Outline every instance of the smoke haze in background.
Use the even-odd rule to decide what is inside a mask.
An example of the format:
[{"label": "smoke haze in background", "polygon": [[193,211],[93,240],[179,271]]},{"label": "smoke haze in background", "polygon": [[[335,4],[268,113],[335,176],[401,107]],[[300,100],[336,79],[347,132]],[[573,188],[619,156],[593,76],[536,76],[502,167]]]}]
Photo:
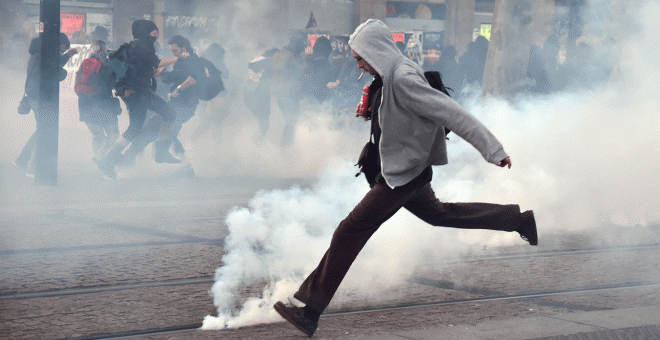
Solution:
[{"label": "smoke haze in background", "polygon": [[[449,134],[449,165],[434,168],[433,186],[439,199],[446,202],[473,201],[520,204],[523,210],[535,210],[542,246],[554,233],[592,231],[608,224],[638,230],[660,224],[659,166],[660,86],[660,39],[655,31],[660,9],[658,2],[649,2],[639,11],[625,1],[599,2],[585,12],[598,19],[587,23],[598,32],[607,32],[616,39],[616,49],[621,55],[618,80],[595,90],[574,90],[542,97],[522,98],[512,101],[474,96],[463,104],[499,138],[514,161],[512,169],[501,169],[485,162],[475,149],[453,134]],[[218,14],[226,30],[215,37],[225,49],[229,78],[224,81],[228,91],[198,110],[197,115],[183,127],[180,137],[187,151],[186,156],[198,176],[213,177],[237,174],[249,176],[318,176],[316,186],[258,193],[246,207],[237,207],[225,220],[230,233],[225,243],[224,266],[218,268],[212,292],[219,316],[206,316],[204,329],[218,329],[281,320],[272,309],[273,303],[291,296],[307,274],[317,265],[328,246],[334,229],[369,189],[363,177],[355,179],[357,154],[368,137],[369,125],[351,116],[337,116],[329,106],[303,106],[293,145],[283,149],[278,145],[283,126],[282,114],[274,104],[267,138],[261,140],[257,122],[243,103],[243,86],[248,61],[271,47],[283,48],[289,38],[263,20],[278,10],[278,3],[262,1],[236,1],[201,10]],[[405,281],[426,261],[460,255],[484,246],[524,245],[517,234],[486,231],[466,231],[430,227],[403,210],[382,226],[364,248],[339,290],[356,289],[362,294],[374,294]],[[36,127],[33,115],[17,116],[16,108],[23,92],[26,70],[0,62],[0,95],[7,103],[0,108],[0,162],[14,160]],[[60,173],[65,176],[101,176],[92,160],[91,135],[83,124],[60,129]],[[155,164],[150,157],[143,157],[135,169],[120,171],[120,178],[164,177],[176,170],[176,166]],[[251,284],[264,288],[245,301],[240,298],[242,289]],[[601,10],[624,14],[621,22],[612,22]],[[129,120],[125,110],[120,118],[120,131],[124,132]],[[622,242],[610,235],[602,234],[599,242]],[[198,124],[209,128],[198,137],[194,133]],[[23,54],[8,57],[28,59],[27,47]],[[170,57],[166,49],[160,57]]]},{"label": "smoke haze in background", "polygon": [[[433,186],[441,202],[478,201],[498,203],[519,203],[523,210],[533,209],[537,218],[541,243],[550,242],[549,238],[562,232],[590,232],[605,226],[628,227],[632,235],[641,235],[660,222],[660,184],[658,155],[660,151],[660,101],[658,97],[660,64],[659,37],[654,32],[655,21],[660,17],[660,4],[650,1],[640,10],[615,1],[607,10],[625,14],[615,28],[620,29],[615,35],[621,55],[618,79],[594,90],[574,90],[542,97],[522,98],[510,102],[497,98],[479,98],[474,96],[465,103],[466,108],[486,124],[502,142],[514,162],[511,170],[499,169],[485,162],[474,149],[455,135],[449,135],[449,165],[434,168]],[[296,188],[258,194],[246,208],[238,208],[225,220],[231,233],[226,242],[225,266],[218,268],[212,292],[219,316],[206,316],[203,329],[219,329],[281,320],[271,307],[274,303],[292,296],[302,281],[317,265],[328,245],[335,228],[367,191],[368,187],[362,178],[355,180],[353,163],[346,156],[338,158],[320,175],[317,185],[307,190]],[[496,233],[489,231],[464,231],[430,227],[403,209],[382,226],[367,244],[352,267],[339,290],[361,289],[360,294],[377,296],[382,289],[402,283],[429,257],[437,259],[479,249],[470,245],[488,246],[525,244],[516,233]],[[263,292],[239,305],[239,287],[266,282]],[[598,242],[610,245],[646,241],[617,239],[611,235],[598,233]]]}]

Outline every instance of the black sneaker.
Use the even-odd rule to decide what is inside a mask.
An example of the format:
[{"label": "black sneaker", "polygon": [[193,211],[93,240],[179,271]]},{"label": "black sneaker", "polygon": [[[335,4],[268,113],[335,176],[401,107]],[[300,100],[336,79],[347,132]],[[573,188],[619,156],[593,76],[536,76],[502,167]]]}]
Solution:
[{"label": "black sneaker", "polygon": [[520,227],[518,231],[522,239],[529,242],[533,246],[538,245],[538,238],[536,225],[534,216],[533,211],[529,210],[522,213],[522,221]]},{"label": "black sneaker", "polygon": [[309,337],[312,337],[318,327],[318,319],[314,320],[308,318],[305,314],[304,307],[296,307],[292,305],[286,305],[278,301],[274,306],[275,310],[287,321],[293,325]]}]

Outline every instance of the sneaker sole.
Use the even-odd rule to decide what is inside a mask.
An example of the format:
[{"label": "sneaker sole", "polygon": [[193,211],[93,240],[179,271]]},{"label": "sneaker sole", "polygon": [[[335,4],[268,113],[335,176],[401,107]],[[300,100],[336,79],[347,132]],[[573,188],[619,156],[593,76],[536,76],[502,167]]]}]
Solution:
[{"label": "sneaker sole", "polygon": [[287,321],[291,324],[295,326],[295,327],[306,335],[311,338],[312,337],[314,333],[309,333],[305,328],[301,326],[285,311],[285,307],[283,303],[278,301],[274,306],[274,309]]}]

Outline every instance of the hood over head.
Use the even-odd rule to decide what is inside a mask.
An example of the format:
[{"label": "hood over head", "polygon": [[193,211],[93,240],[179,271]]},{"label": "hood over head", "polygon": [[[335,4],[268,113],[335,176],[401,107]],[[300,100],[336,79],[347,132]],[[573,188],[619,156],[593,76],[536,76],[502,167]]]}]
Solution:
[{"label": "hood over head", "polygon": [[323,36],[317,39],[313,48],[313,54],[316,55],[320,56],[327,59],[332,52],[332,46],[329,39],[327,37]]},{"label": "hood over head", "polygon": [[153,30],[157,30],[158,28],[155,23],[149,20],[141,19],[134,21],[132,25],[132,32],[134,39],[140,39],[149,40],[149,35]]},{"label": "hood over head", "polygon": [[304,51],[306,46],[306,42],[304,38],[299,34],[293,35],[290,39],[289,43],[285,48],[289,50],[295,54],[299,54],[303,52]]},{"label": "hood over head", "polygon": [[387,78],[391,72],[393,67],[404,57],[394,41],[392,34],[388,26],[379,20],[374,19],[370,19],[358,26],[354,32],[350,37],[349,44],[352,50],[359,55],[376,70],[381,77]]}]

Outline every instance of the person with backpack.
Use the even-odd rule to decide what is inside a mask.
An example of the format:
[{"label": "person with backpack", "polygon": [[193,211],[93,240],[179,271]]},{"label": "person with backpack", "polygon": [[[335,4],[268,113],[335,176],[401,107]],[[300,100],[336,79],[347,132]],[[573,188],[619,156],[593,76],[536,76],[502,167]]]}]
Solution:
[{"label": "person with backpack", "polygon": [[309,337],[316,331],[320,316],[327,307],[355,259],[373,233],[400,209],[404,208],[431,225],[467,229],[483,229],[516,232],[533,246],[538,244],[536,224],[532,210],[521,213],[519,205],[503,205],[483,203],[441,203],[431,187],[432,165],[447,165],[447,153],[445,141],[445,126],[474,146],[488,162],[501,167],[511,166],[511,160],[493,134],[478,120],[448,96],[430,85],[419,65],[404,56],[396,46],[389,28],[379,20],[370,19],[356,28],[349,41],[355,59],[359,68],[375,77],[368,90],[370,97],[365,99],[369,106],[357,116],[369,116],[374,124],[374,142],[376,146],[377,166],[382,166],[372,188],[335,231],[328,249],[317,267],[304,281],[293,297],[306,305],[304,307],[278,302],[273,306],[281,316]]},{"label": "person with backpack", "polygon": [[89,57],[82,62],[77,74],[74,89],[78,96],[78,102],[80,117],[80,121],[85,122],[93,136],[93,145],[94,159],[99,159],[107,153],[119,136],[118,117],[121,113],[119,99],[113,96],[113,90],[115,79],[109,66],[108,57],[108,49],[105,42],[101,40],[95,40],[90,46]]},{"label": "person with backpack", "polygon": [[[29,51],[30,56],[28,61],[26,82],[25,83],[25,93],[28,99],[30,108],[35,114],[35,118],[38,122],[37,127],[43,117],[39,114],[40,96],[41,66],[41,35],[30,42]],[[32,159],[36,148],[37,136],[36,130],[26,143],[17,159],[12,163],[17,167],[26,172],[27,176],[34,177],[34,166]],[[70,58],[79,52],[74,48],[70,48],[70,41],[65,33],[60,33],[59,37],[60,41],[59,80],[60,82],[66,79],[67,72],[64,67]],[[49,122],[41,122],[46,125]]]},{"label": "person with backpack", "polygon": [[261,137],[264,137],[268,131],[271,111],[271,98],[272,72],[271,67],[272,57],[280,50],[277,48],[272,48],[265,51],[264,53],[248,62],[247,67],[247,78],[245,86],[243,98],[246,106],[258,121]]},{"label": "person with backpack", "polygon": [[179,60],[184,59],[190,55],[186,52],[178,56],[160,60],[156,53],[154,45],[159,35],[159,31],[155,23],[148,20],[140,19],[134,21],[132,25],[132,33],[135,40],[123,45],[115,52],[110,55],[110,65],[117,76],[115,87],[117,93],[127,105],[129,116],[129,125],[125,132],[120,136],[104,157],[96,162],[100,170],[107,176],[111,178],[116,178],[115,167],[121,159],[122,153],[141,133],[147,114],[147,110],[151,110],[162,116],[163,120],[161,127],[159,141],[156,145],[156,161],[164,163],[180,163],[180,161],[172,156],[166,148],[165,142],[171,137],[171,128],[176,115],[166,102],[155,94],[154,78],[159,76],[163,69]]},{"label": "person with backpack", "polygon": [[[194,52],[189,40],[180,35],[175,35],[170,38],[168,42],[170,50],[174,57],[178,58],[184,53],[188,53],[189,57],[175,61],[172,71],[162,71],[160,77],[164,84],[171,84],[168,104],[173,110],[175,117],[171,127],[171,138],[164,140],[155,140],[153,131],[144,131],[139,137],[125,152],[122,161],[124,165],[133,164],[137,155],[150,143],[155,141],[155,146],[156,150],[169,150],[171,144],[175,153],[182,155],[185,151],[178,137],[183,124],[190,120],[194,115],[199,101],[200,93],[205,91],[206,79],[205,70],[200,59]],[[156,156],[155,161],[162,164],[163,160]]]},{"label": "person with backpack", "polygon": [[200,94],[206,91],[207,80],[205,68],[202,59],[195,54],[189,40],[180,35],[175,35],[170,38],[168,42],[170,50],[173,56],[177,57],[186,52],[190,54],[190,57],[177,61],[173,66],[173,70],[163,74],[163,81],[168,84],[171,84],[170,93],[170,104],[174,110],[176,115],[175,121],[172,127],[172,134],[173,138],[169,141],[173,146],[174,151],[179,154],[183,154],[185,151],[178,137],[184,123],[188,121],[194,116],[199,102]]}]

